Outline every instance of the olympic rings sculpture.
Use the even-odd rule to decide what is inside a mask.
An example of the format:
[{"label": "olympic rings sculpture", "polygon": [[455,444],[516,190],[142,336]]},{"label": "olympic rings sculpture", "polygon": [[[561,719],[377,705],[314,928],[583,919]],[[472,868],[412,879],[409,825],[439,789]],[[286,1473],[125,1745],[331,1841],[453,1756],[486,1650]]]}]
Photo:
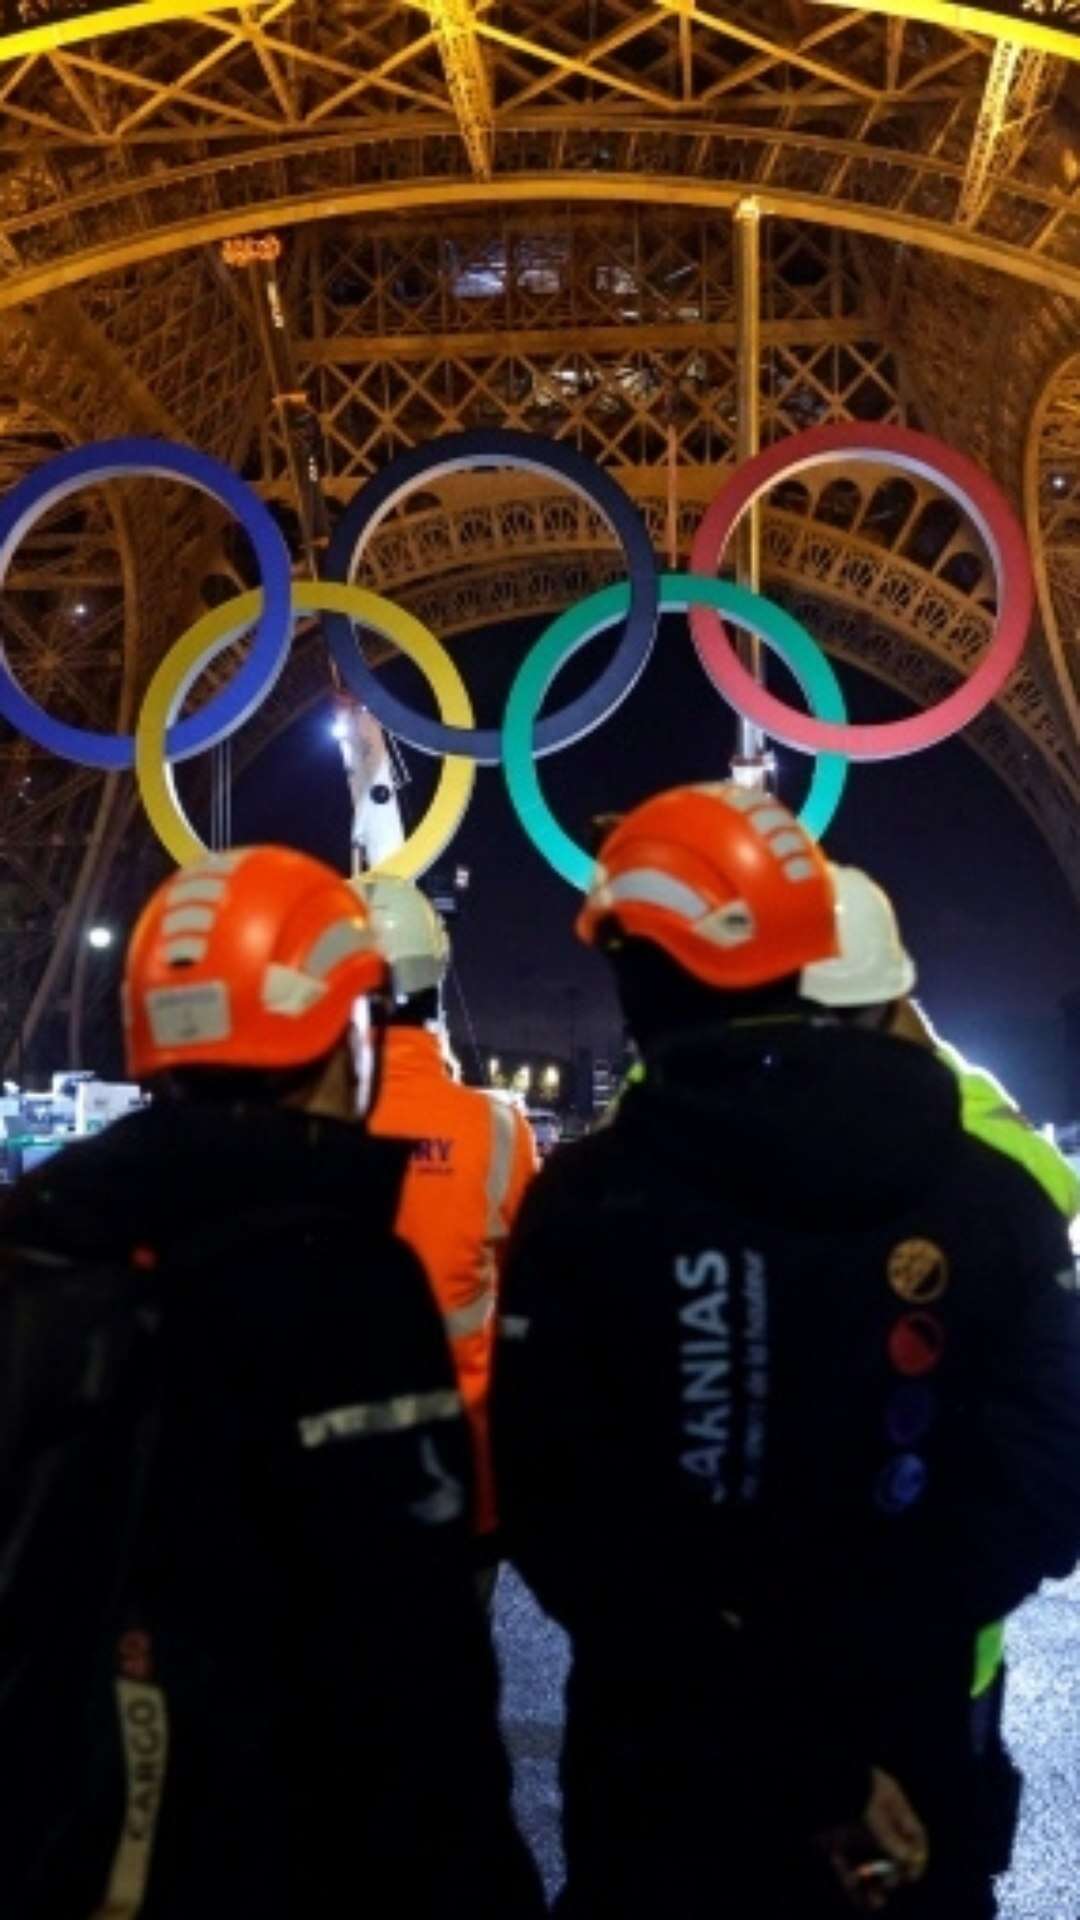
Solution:
[{"label": "olympic rings sculpture", "polygon": [[[512,806],[542,856],[574,887],[586,887],[593,862],[555,821],[542,794],[535,760],[585,737],[609,718],[637,684],[652,654],[660,612],[687,611],[695,648],[709,678],[736,712],[817,761],[800,817],[817,838],[824,834],[840,801],[849,760],[878,760],[935,745],[969,722],[1000,691],[1019,660],[1031,619],[1034,589],[1025,536],[1005,496],[972,462],[931,437],[900,427],[843,424],[801,432],[755,456],[724,483],[702,520],[687,573],[659,574],[640,512],[612,477],[570,446],[519,431],[457,433],[407,451],[361,487],[338,524],[328,550],[328,580],[293,581],[285,539],[255,492],[220,462],[184,446],[150,439],[121,439],[63,453],[35,470],[0,500],[0,588],[20,539],[45,513],[86,483],[147,473],[193,484],[231,511],[250,538],[263,584],[198,618],[162,659],[145,694],[134,735],[105,735],[57,721],[27,696],[0,652],[0,715],[41,746],[75,762],[110,770],[134,768],[148,822],[179,865],[206,853],[176,794],[173,765],[230,737],[267,697],[287,661],[296,617],[321,612],[326,642],[347,687],[393,735],[444,761],[428,813],[382,870],[416,878],[441,855],[467,811],[478,764],[502,764]],[[973,674],[936,706],[909,719],[873,726],[849,724],[840,685],[820,647],[798,621],[770,600],[715,577],[741,514],[780,480],[838,458],[898,467],[934,481],[972,517],[989,551],[997,585],[998,610],[991,645]],[[372,532],[413,487],[446,474],[479,468],[517,468],[557,479],[588,502],[613,531],[626,559],[627,580],[589,597],[551,621],[519,667],[498,729],[476,728],[471,701],[455,664],[433,633],[402,607],[350,581]],[[435,721],[398,701],[360,655],[357,623],[389,640],[419,666],[432,688],[441,717]],[[559,668],[595,635],[621,623],[623,631],[610,662],[589,690],[546,719],[537,717]],[[811,710],[804,715],[773,696],[741,665],[720,616],[761,637],[788,664]],[[220,651],[253,629],[253,645],[234,677],[193,716],[177,719],[190,688]]]}]

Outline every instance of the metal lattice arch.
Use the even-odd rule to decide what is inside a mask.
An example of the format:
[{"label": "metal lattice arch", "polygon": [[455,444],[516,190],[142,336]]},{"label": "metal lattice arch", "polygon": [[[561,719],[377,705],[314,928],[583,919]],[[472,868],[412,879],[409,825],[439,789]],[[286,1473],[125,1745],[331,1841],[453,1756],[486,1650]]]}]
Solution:
[{"label": "metal lattice arch", "polygon": [[[552,0],[543,9],[510,0],[271,0],[152,18],[136,3],[107,35],[90,15],[0,38],[0,469],[8,478],[59,446],[121,432],[161,432],[233,461],[275,507],[303,567],[342,501],[399,449],[461,427],[510,425],[567,439],[606,465],[645,508],[659,552],[682,559],[703,506],[736,456],[738,349],[732,214],[751,195],[762,221],[759,414],[766,441],[825,420],[904,421],[936,431],[986,464],[1026,514],[1039,572],[1043,625],[1005,696],[968,734],[1034,819],[1080,892],[1075,610],[1080,609],[1080,434],[1072,430],[1080,334],[1080,38],[1037,34],[932,4],[859,9],[802,0]],[[124,724],[161,653],[206,600],[251,576],[245,545],[201,498],[157,482],[96,491],[27,544],[2,616],[4,642],[41,695],[84,724]],[[924,704],[956,682],[986,642],[993,600],[978,543],[942,500],[863,469],[776,494],[763,518],[763,583],[809,616],[828,645]],[[74,931],[96,904],[124,912],[155,866],[126,784],[55,768],[7,735],[0,739],[0,921],[7,957],[0,1051],[70,998]],[[449,634],[561,605],[616,564],[602,525],[553,489],[479,476],[428,489],[378,532],[366,573]],[[308,641],[242,748],[254,752],[294,701],[326,687],[322,649]],[[243,235],[275,251],[280,325],[267,328],[263,264],[230,269],[222,252]],[[303,497],[310,450],[322,469],[319,502]]]}]

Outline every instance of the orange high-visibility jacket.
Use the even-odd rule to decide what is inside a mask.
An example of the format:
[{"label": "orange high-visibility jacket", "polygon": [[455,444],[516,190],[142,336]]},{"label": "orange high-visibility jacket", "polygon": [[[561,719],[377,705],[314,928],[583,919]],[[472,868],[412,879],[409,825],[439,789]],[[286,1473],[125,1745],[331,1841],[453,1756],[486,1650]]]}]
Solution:
[{"label": "orange high-visibility jacket", "polygon": [[437,1036],[424,1029],[394,1025],[385,1031],[380,1087],[369,1127],[375,1134],[415,1138],[396,1222],[396,1231],[415,1251],[427,1271],[444,1320],[476,1451],[477,1531],[488,1532],[495,1526],[494,1488],[488,1433],[488,1398],[494,1343],[496,1293],[501,1256],[516,1212],[538,1164],[535,1145],[526,1117],[507,1103],[455,1081],[446,1065]]}]

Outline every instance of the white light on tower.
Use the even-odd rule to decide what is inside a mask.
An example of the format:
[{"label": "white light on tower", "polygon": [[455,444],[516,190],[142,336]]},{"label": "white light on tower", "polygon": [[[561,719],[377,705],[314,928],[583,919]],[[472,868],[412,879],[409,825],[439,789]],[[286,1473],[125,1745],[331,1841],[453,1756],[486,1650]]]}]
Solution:
[{"label": "white light on tower", "polygon": [[88,930],[87,937],[88,944],[95,950],[106,950],[113,944],[114,935],[111,929],[102,925],[94,925]]}]

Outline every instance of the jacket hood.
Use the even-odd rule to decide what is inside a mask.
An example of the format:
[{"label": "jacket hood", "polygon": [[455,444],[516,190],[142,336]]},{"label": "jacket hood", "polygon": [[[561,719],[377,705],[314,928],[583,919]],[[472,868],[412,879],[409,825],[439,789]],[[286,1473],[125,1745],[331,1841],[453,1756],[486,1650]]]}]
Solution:
[{"label": "jacket hood", "polygon": [[357,1232],[390,1233],[410,1143],[372,1138],[359,1126],[280,1108],[205,1105],[162,1101],[119,1121],[93,1138],[73,1143],[16,1188],[0,1214],[0,1234],[8,1241],[24,1238],[40,1246],[107,1255],[142,1243],[162,1249],[178,1240],[247,1215],[265,1219],[297,1209],[341,1210],[357,1221]]},{"label": "jacket hood", "polygon": [[795,1018],[695,1032],[664,1041],[647,1051],[644,1080],[627,1094],[620,1120],[644,1140],[650,1154],[713,1172],[744,1210],[794,1225],[866,1224],[912,1201],[937,1182],[961,1140],[959,1095],[954,1075],[929,1049],[883,1034],[835,1022]]}]

